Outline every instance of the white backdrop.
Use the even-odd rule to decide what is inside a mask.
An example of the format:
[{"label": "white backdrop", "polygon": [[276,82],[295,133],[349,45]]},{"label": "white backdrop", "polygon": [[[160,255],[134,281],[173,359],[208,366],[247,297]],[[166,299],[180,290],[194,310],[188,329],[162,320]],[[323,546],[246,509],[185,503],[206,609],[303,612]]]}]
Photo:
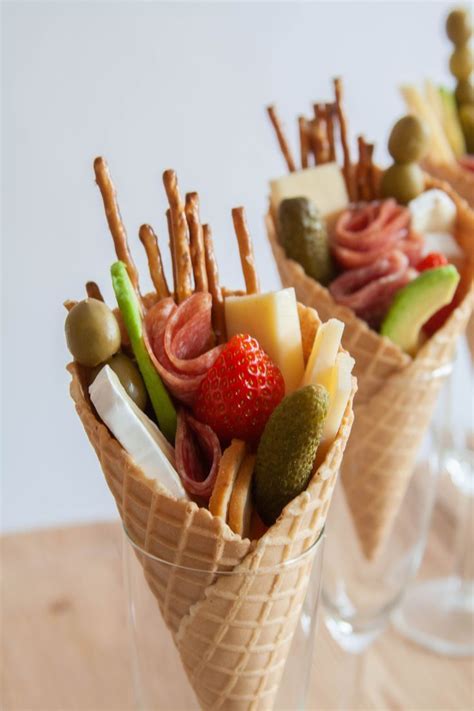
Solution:
[{"label": "white backdrop", "polygon": [[427,77],[449,81],[446,69],[449,47],[442,28],[448,3],[169,3],[3,3],[3,89],[2,112],[3,164],[3,450],[3,526],[6,530],[115,516],[114,505],[68,396],[67,353],[63,337],[64,299],[82,297],[85,280],[96,279],[111,302],[108,271],[114,256],[92,170],[93,156],[102,153],[109,160],[135,256],[143,275],[147,274],[136,234],[141,221],[150,221],[163,236],[165,202],[160,173],[167,167],[176,168],[183,191],[200,191],[203,218],[213,226],[223,283],[238,287],[241,282],[230,217],[231,206],[246,205],[264,289],[276,288],[278,283],[263,230],[267,180],[285,171],[263,108],[274,100],[288,123],[315,100],[330,97],[330,76],[344,75],[351,129],[378,141],[378,160],[385,160],[384,144],[391,124],[404,110],[396,88],[401,81],[420,81]]}]

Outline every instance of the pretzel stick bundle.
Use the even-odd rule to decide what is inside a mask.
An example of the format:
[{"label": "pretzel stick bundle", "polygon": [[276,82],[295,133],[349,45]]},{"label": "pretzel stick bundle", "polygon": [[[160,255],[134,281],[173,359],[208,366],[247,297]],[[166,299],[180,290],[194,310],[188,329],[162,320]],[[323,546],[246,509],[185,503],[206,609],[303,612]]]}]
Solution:
[{"label": "pretzel stick bundle", "polygon": [[96,282],[92,281],[88,281],[85,286],[88,298],[92,298],[104,302],[104,299],[101,292],[99,287]]},{"label": "pretzel stick bundle", "polygon": [[212,297],[212,315],[214,328],[219,343],[225,342],[226,338],[226,328],[223,296],[219,281],[217,262],[216,262],[210,225],[206,224],[203,227],[203,234],[206,268],[209,292]]},{"label": "pretzel stick bundle", "polygon": [[116,191],[110,175],[109,169],[105,159],[101,157],[97,157],[94,161],[94,170],[97,184],[100,190],[102,197],[108,225],[114,242],[117,258],[126,264],[128,274],[135,289],[139,292],[139,285],[138,272],[131,256],[128,244],[126,231],[121,216],[116,196]]},{"label": "pretzel stick bundle", "polygon": [[308,124],[306,118],[303,116],[298,117],[299,130],[300,148],[301,166],[303,170],[309,167],[309,151],[310,147],[309,145]]},{"label": "pretzel stick bundle", "polygon": [[200,220],[199,209],[199,197],[197,192],[186,193],[185,207],[185,211],[190,237],[190,253],[193,270],[195,287],[195,291],[208,292],[208,280],[206,271],[205,252],[204,248],[203,231]]},{"label": "pretzel stick bundle", "polygon": [[174,265],[176,276],[176,294],[177,302],[180,303],[192,294],[192,270],[189,243],[189,236],[187,223],[183,203],[180,195],[175,171],[171,170],[166,170],[163,174],[163,180],[170,207],[174,261]]},{"label": "pretzel stick bundle", "polygon": [[284,132],[283,127],[277,114],[275,106],[271,105],[267,107],[267,112],[276,134],[279,145],[286,162],[289,172],[296,172],[296,165],[290,150],[289,145]]},{"label": "pretzel stick bundle", "polygon": [[342,107],[343,90],[342,85],[342,80],[337,77],[334,81],[335,98],[336,110],[339,124],[341,141],[343,153],[343,172],[349,197],[352,202],[356,197],[354,187],[354,183],[352,174],[350,153],[348,141],[348,135],[346,117]]},{"label": "pretzel stick bundle", "polygon": [[170,296],[170,292],[167,283],[157,237],[152,227],[147,224],[143,224],[139,230],[139,237],[145,249],[147,257],[150,275],[156,292],[160,299],[166,298]]}]

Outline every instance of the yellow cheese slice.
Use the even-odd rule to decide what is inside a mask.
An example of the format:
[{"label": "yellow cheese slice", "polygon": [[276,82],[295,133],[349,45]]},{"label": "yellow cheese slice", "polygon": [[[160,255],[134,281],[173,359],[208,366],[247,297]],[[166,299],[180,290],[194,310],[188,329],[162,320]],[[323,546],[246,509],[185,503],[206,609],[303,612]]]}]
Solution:
[{"label": "yellow cheese slice", "polygon": [[304,372],[304,363],[301,332],[294,289],[288,288],[276,292],[243,296],[227,297],[225,301],[225,310],[227,333],[229,338],[238,333],[246,333],[257,339],[261,347],[281,370],[285,383],[287,394],[292,392],[300,385]]},{"label": "yellow cheese slice", "polygon": [[353,358],[347,353],[342,352],[337,355],[336,360],[337,381],[330,405],[323,432],[322,441],[330,444],[335,438],[339,429],[350,394],[352,386],[352,380],[351,375],[355,362]]},{"label": "yellow cheese slice", "polygon": [[335,388],[337,379],[336,366],[336,359],[340,345],[344,327],[343,322],[337,319],[330,319],[319,327],[314,341],[313,346],[305,371],[302,385],[315,384],[323,385],[328,391],[330,399]]},{"label": "yellow cheese slice", "polygon": [[333,162],[291,173],[270,182],[272,207],[276,212],[281,201],[288,198],[299,197],[305,197],[313,201],[322,215],[327,216],[339,212],[347,207],[349,200],[343,176],[341,171],[337,164]]}]

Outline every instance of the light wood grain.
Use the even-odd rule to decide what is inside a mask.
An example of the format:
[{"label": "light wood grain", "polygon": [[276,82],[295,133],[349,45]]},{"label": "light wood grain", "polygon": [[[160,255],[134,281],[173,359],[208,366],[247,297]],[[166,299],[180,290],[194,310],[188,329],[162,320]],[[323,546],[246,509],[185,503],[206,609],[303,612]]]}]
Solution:
[{"label": "light wood grain", "polygon": [[[84,526],[12,535],[2,538],[3,623],[2,628],[2,709],[9,711],[128,711],[133,708],[128,652],[124,593],[121,574],[120,531],[118,523]],[[404,641],[389,630],[369,651],[364,670],[363,708],[420,711],[464,711],[473,707],[473,668],[470,660],[450,660],[430,654]],[[324,627],[320,623],[315,658],[315,683],[311,690],[311,709],[334,709],[339,686],[347,682],[348,660],[331,640]],[[442,545],[435,546],[436,555],[447,555],[448,542],[445,535]]]}]

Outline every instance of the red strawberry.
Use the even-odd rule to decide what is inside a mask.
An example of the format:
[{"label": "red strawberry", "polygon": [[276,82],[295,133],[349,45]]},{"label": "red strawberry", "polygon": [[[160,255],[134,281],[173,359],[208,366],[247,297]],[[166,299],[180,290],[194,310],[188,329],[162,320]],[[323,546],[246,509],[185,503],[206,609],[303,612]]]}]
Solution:
[{"label": "red strawberry", "polygon": [[222,441],[226,442],[235,437],[254,443],[260,438],[269,416],[282,399],[285,391],[284,379],[279,369],[262,349],[256,340],[247,334],[240,334],[232,337],[201,383],[195,403],[194,409],[197,419],[211,427]]},{"label": "red strawberry", "polygon": [[445,256],[441,253],[437,252],[432,252],[427,255],[417,264],[416,269],[421,272],[434,268],[441,266],[447,265],[448,261]]}]

